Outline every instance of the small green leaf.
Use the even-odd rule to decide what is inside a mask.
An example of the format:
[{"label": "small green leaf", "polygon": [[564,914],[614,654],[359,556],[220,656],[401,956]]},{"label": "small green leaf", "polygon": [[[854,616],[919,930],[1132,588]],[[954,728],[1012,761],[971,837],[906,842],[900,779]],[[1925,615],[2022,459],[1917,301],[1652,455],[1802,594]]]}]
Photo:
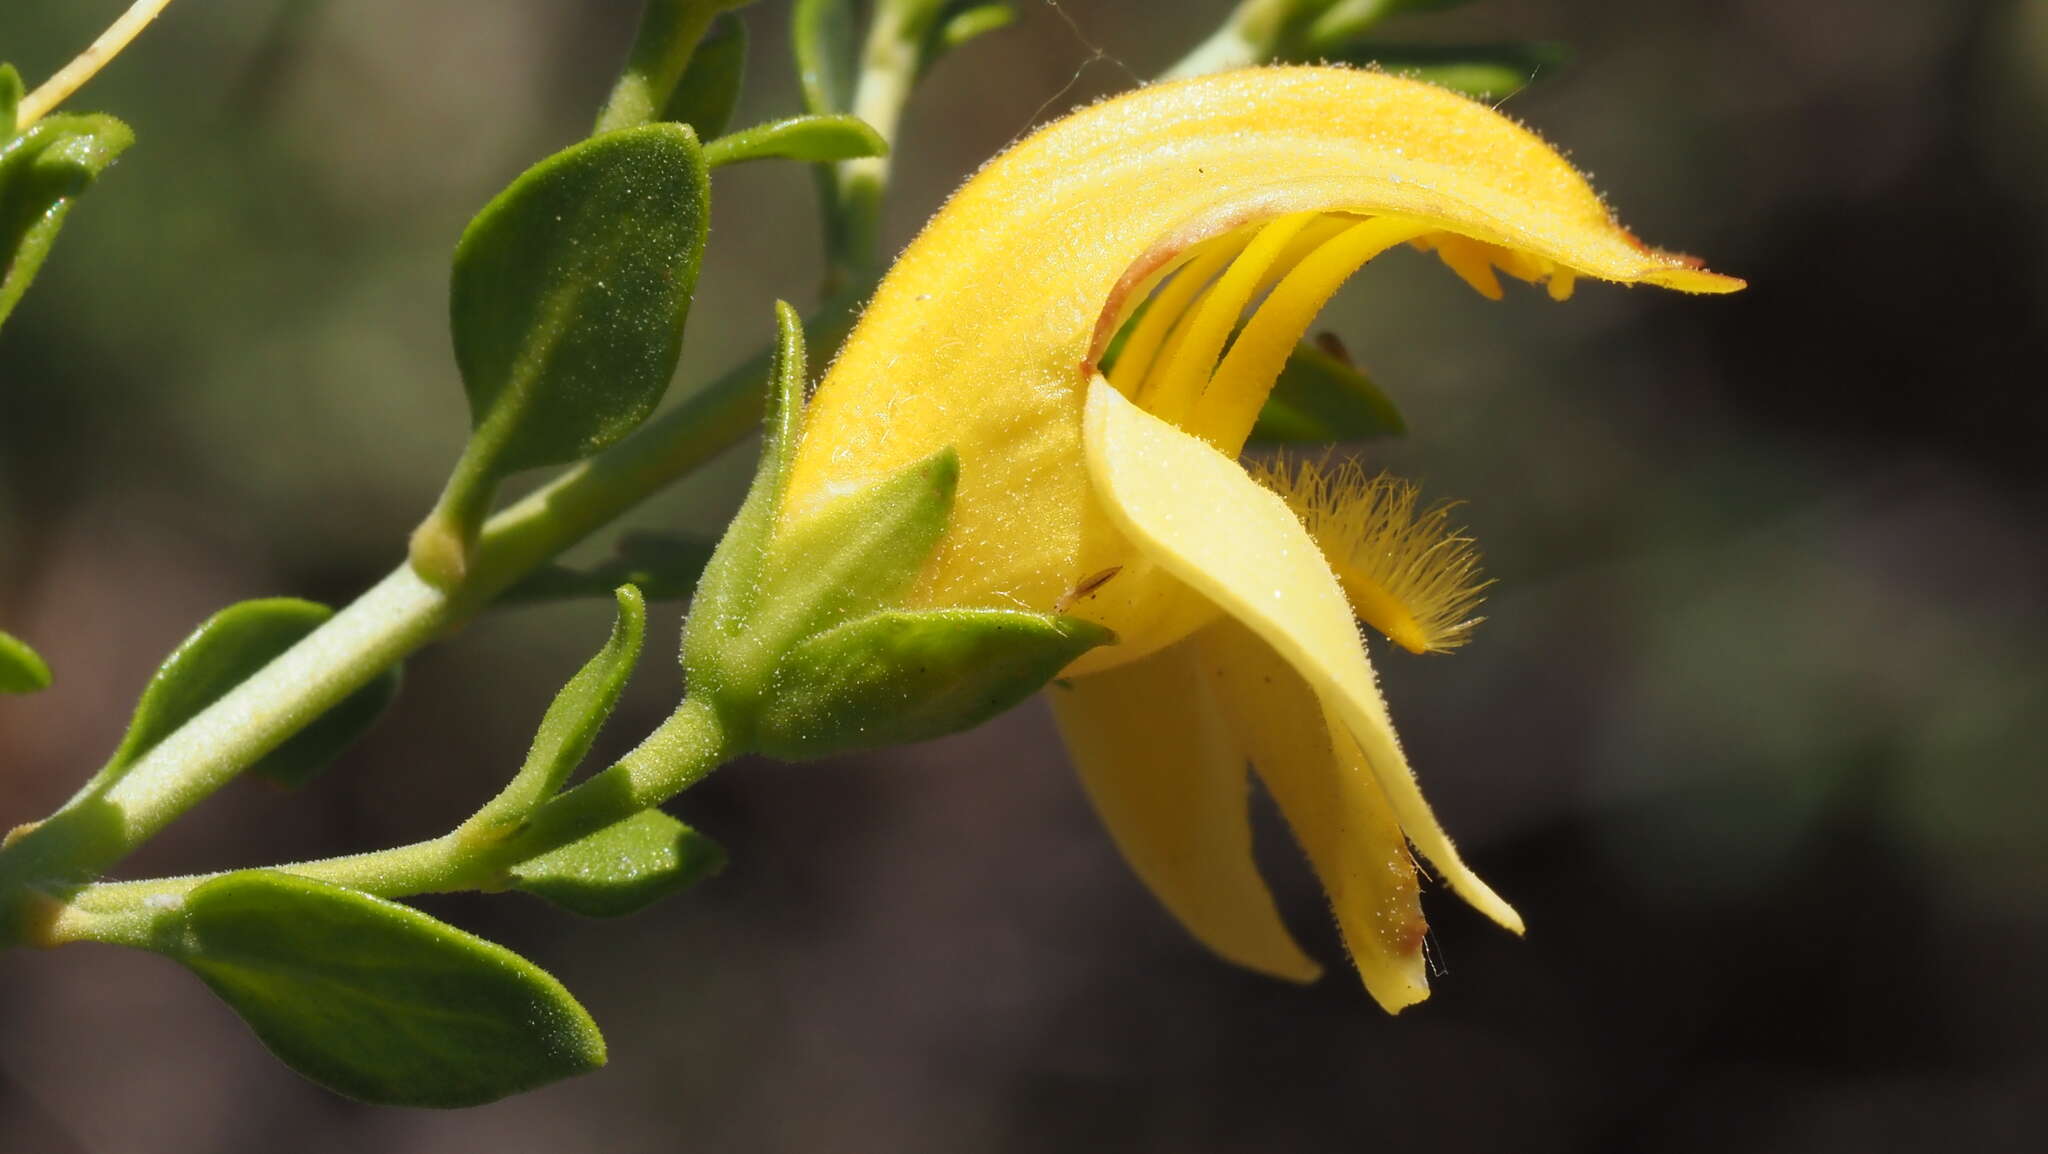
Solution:
[{"label": "small green leaf", "polygon": [[0,631],[0,693],[21,694],[37,692],[49,687],[52,681],[51,672],[47,664],[30,646],[4,631]]},{"label": "small green leaf", "polygon": [[[288,598],[246,601],[226,608],[204,622],[168,656],[142,692],[124,738],[96,783],[116,778],[160,741],[327,621],[334,611],[314,602]],[[365,732],[397,692],[400,673],[395,666],[332,708],[251,767],[251,771],[288,785],[302,785]]]},{"label": "small green leaf", "polygon": [[636,585],[648,601],[676,600],[690,597],[710,558],[715,544],[701,538],[657,533],[628,533],[619,538],[616,555],[585,571],[554,564],[540,568],[498,598],[498,605],[612,595],[620,585]]},{"label": "small green leaf", "polygon": [[543,898],[574,913],[594,917],[613,917],[633,913],[716,874],[726,862],[725,851],[714,841],[659,810],[648,810],[544,855],[525,861],[511,870],[515,888]]},{"label": "small green leaf", "polygon": [[806,111],[819,115],[845,113],[852,107],[859,41],[852,0],[797,0],[791,18],[793,47]]},{"label": "small green leaf", "polygon": [[77,196],[133,142],[132,130],[115,118],[102,115],[51,115],[0,145],[0,325],[4,322],[27,289],[46,258]]},{"label": "small green leaf", "polygon": [[1078,619],[1004,610],[941,610],[924,612],[891,611],[860,618],[806,639],[788,652],[773,675],[776,688],[756,717],[755,749],[771,756],[796,759],[928,739],[972,727],[1022,702],[1088,649],[1112,640],[1109,630]]},{"label": "small green leaf", "polygon": [[1560,70],[1570,59],[1569,51],[1559,44],[1539,42],[1489,44],[1359,44],[1342,55],[1353,63],[1373,63],[1389,72],[1412,77],[1452,89],[1476,99],[1499,100],[1522,90],[1544,73]]},{"label": "small green leaf", "polygon": [[520,956],[405,906],[328,884],[274,872],[244,872],[203,883],[186,898],[184,936],[163,950],[198,974],[286,1065],[325,1087],[353,1098],[379,1104],[440,1107],[474,1106],[603,1066],[604,1041],[588,1014],[556,979]]},{"label": "small green leaf", "polygon": [[748,37],[744,21],[730,12],[719,15],[695,50],[686,69],[663,110],[660,119],[691,124],[700,140],[711,140],[726,130],[743,86]]},{"label": "small green leaf", "polygon": [[1410,13],[1418,13],[1460,6],[1470,0],[1337,0],[1333,3],[1325,0],[1326,8],[1310,24],[1306,38],[1307,50],[1304,58],[1334,55],[1348,49],[1356,38],[1389,17]]},{"label": "small green leaf", "polygon": [[943,17],[938,30],[935,55],[958,47],[982,35],[1010,26],[1018,15],[1009,3],[968,3],[951,5],[951,10]]},{"label": "small green leaf", "polygon": [[719,138],[704,148],[704,161],[711,168],[733,163],[776,158],[822,163],[886,154],[887,143],[871,126],[851,115],[805,115],[766,123]]},{"label": "small green leaf", "polygon": [[457,583],[500,478],[520,469],[577,460],[614,443],[640,424],[657,406],[674,372],[708,225],[709,177],[695,134],[681,124],[651,124],[596,136],[553,155],[519,177],[471,221],[455,251],[450,303],[455,352],[471,408],[473,433],[434,513],[415,534],[411,559],[422,576],[445,587]]},{"label": "small green leaf", "polygon": [[1251,435],[1252,441],[1270,443],[1339,441],[1403,435],[1407,430],[1398,408],[1368,377],[1337,355],[1306,343],[1296,347],[1281,373]]},{"label": "small green leaf", "polygon": [[510,784],[467,824],[483,829],[524,818],[534,806],[553,796],[587,754],[604,722],[609,718],[637,662],[645,633],[645,601],[636,587],[624,584],[615,591],[617,613],[609,641],[559,691],[540,722],[525,762]]},{"label": "small green leaf", "polygon": [[0,63],[0,143],[11,139],[17,131],[19,105],[25,93],[24,85],[17,70],[9,63]]}]

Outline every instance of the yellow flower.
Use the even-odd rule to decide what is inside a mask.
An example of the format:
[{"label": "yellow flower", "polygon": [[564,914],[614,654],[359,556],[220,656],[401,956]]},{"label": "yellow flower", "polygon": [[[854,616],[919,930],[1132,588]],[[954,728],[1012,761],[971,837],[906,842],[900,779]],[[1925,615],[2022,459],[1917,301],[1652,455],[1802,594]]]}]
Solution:
[{"label": "yellow flower", "polygon": [[[1366,987],[1390,1011],[1428,994],[1412,845],[1452,889],[1500,924],[1520,933],[1521,918],[1463,863],[1422,797],[1393,730],[1353,614],[1415,649],[1455,644],[1474,596],[1463,571],[1430,570],[1407,582],[1374,570],[1371,544],[1445,538],[1440,515],[1414,516],[1411,495],[1363,479],[1249,473],[1235,461],[1279,370],[1325,301],[1366,260],[1402,243],[1428,249],[1485,295],[1499,296],[1498,270],[1568,296],[1577,276],[1714,293],[1742,287],[1687,258],[1647,248],[1618,226],[1582,177],[1538,138],[1482,105],[1425,84],[1338,67],[1253,69],[1146,88],[1054,122],[999,157],[960,189],[896,263],[818,390],[788,484],[784,523],[952,445],[961,470],[951,523],[906,604],[913,608],[1006,607],[1070,613],[1114,628],[1119,642],[1087,653],[1051,693],[1061,730],[1091,798],[1135,871],[1194,934],[1228,960],[1300,981],[1319,972],[1286,931],[1251,857],[1246,763],[1255,767],[1317,870]],[[1130,328],[1107,377],[1099,368],[1113,335]]]}]

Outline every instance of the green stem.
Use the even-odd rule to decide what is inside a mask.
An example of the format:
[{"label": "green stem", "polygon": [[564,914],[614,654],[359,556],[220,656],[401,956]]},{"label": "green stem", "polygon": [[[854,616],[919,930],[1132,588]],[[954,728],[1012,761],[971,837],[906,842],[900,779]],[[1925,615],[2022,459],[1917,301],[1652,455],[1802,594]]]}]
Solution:
[{"label": "green stem", "polygon": [[1320,6],[1312,0],[1242,0],[1213,34],[1160,76],[1162,80],[1179,79],[1262,63],[1278,55],[1286,38],[1304,18]]},{"label": "green stem", "polygon": [[[764,350],[598,456],[574,467],[486,523],[467,579],[453,590],[435,589],[404,564],[309,636],[160,742],[106,790],[78,796],[44,822],[25,828],[0,851],[0,946],[22,935],[17,894],[57,878],[81,881],[98,875],[312,720],[399,660],[469,619],[525,574],[757,428],[769,352]],[[805,327],[814,348],[835,349],[851,323],[851,304],[835,300]]]},{"label": "green stem", "polygon": [[[695,784],[733,755],[724,726],[711,705],[687,697],[674,713],[617,763],[542,806],[506,837],[479,837],[465,828],[439,838],[370,853],[278,866],[274,869],[390,899],[425,893],[504,888],[509,870],[525,861],[588,836],[664,801]],[[174,931],[186,894],[222,872],[168,879],[88,885],[43,905],[24,940],[41,947],[88,941],[144,947]]]},{"label": "green stem", "polygon": [[920,20],[917,5],[884,2],[875,12],[863,49],[860,72],[850,112],[873,128],[891,146],[886,154],[838,162],[829,183],[832,201],[829,215],[827,292],[838,291],[848,284],[878,279],[882,259],[881,214],[903,111],[916,84],[923,39],[929,27],[929,13]]},{"label": "green stem", "polygon": [[650,123],[659,119],[699,42],[719,12],[734,5],[735,0],[648,0],[628,61],[598,118],[593,134]]}]

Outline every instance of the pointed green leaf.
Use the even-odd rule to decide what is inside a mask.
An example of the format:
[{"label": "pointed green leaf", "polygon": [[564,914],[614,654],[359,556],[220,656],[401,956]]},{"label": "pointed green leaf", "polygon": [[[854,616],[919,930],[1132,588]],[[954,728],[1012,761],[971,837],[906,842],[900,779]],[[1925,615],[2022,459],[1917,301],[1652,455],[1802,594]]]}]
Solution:
[{"label": "pointed green leaf", "polygon": [[77,196],[134,141],[131,129],[115,118],[102,115],[54,115],[45,117],[23,133],[0,143],[0,325],[4,322],[27,289],[46,258]]},{"label": "pointed green leaf", "polygon": [[1404,435],[1406,426],[1397,407],[1368,377],[1339,356],[1305,343],[1296,347],[1279,377],[1251,435],[1252,441],[1270,443],[1341,441]]},{"label": "pointed green leaf", "polygon": [[4,631],[0,631],[0,693],[23,694],[37,692],[49,687],[52,681],[51,672],[46,662],[28,645]]},{"label": "pointed green leaf", "polygon": [[716,139],[703,149],[706,164],[713,168],[732,163],[777,158],[823,163],[886,154],[887,142],[872,128],[858,118],[848,115],[804,115],[766,123]]},{"label": "pointed green leaf", "polygon": [[1078,619],[1004,610],[944,610],[923,612],[891,611],[860,618],[808,638],[789,651],[774,674],[775,689],[756,718],[755,748],[762,753],[791,760],[928,739],[972,727],[1022,702],[1088,649],[1113,639],[1107,629]]},{"label": "pointed green leaf", "polygon": [[859,43],[852,0],[797,0],[791,17],[793,46],[806,111],[820,115],[843,113],[851,108],[856,74]]},{"label": "pointed green leaf", "polygon": [[1303,59],[1334,56],[1351,47],[1356,38],[1389,17],[1403,14],[1424,12],[1460,6],[1470,0],[1334,0],[1324,0],[1325,8],[1310,24],[1305,41],[1307,49]]},{"label": "pointed green leaf", "polygon": [[24,86],[17,70],[10,63],[0,63],[0,142],[11,139],[17,131],[19,105],[25,94]]},{"label": "pointed green leaf", "polygon": [[951,5],[951,11],[942,19],[937,36],[936,54],[956,48],[975,38],[1008,26],[1015,21],[1017,13],[1009,3],[968,3]]},{"label": "pointed green leaf", "polygon": [[687,77],[701,40],[724,10],[743,6],[752,0],[647,0],[629,57],[597,120],[593,136],[661,120]]},{"label": "pointed green leaf", "polygon": [[[204,622],[167,657],[143,691],[123,740],[97,780],[103,782],[119,776],[152,747],[328,620],[334,611],[314,602],[288,598],[246,601],[226,608]],[[288,785],[302,785],[365,732],[397,692],[400,672],[394,667],[351,695],[251,767],[251,771]]]},{"label": "pointed green leaf", "polygon": [[636,585],[648,601],[676,600],[690,597],[709,560],[715,544],[702,538],[670,534],[629,533],[619,538],[616,555],[585,571],[554,564],[540,568],[498,598],[499,604],[611,596],[620,585]]},{"label": "pointed green leaf", "polygon": [[349,1097],[380,1104],[443,1107],[476,1105],[601,1067],[606,1059],[603,1038],[587,1013],[556,979],[517,954],[405,906],[332,885],[274,872],[244,872],[203,883],[186,898],[184,936],[163,950],[199,975],[281,1060],[307,1078]]},{"label": "pointed green leaf", "polygon": [[541,720],[525,762],[510,784],[468,823],[483,829],[524,818],[535,806],[554,795],[587,754],[604,722],[609,718],[638,660],[645,633],[645,601],[637,588],[624,584],[615,591],[617,613],[609,641],[559,691]]},{"label": "pointed green leaf", "polygon": [[565,846],[520,864],[511,870],[515,887],[583,916],[608,917],[628,915],[717,873],[726,862],[725,851],[715,842],[659,810],[648,810]]},{"label": "pointed green leaf", "polygon": [[725,131],[743,87],[748,40],[744,21],[732,13],[720,13],[692,55],[688,65],[659,119],[691,124],[701,142],[711,140]]}]

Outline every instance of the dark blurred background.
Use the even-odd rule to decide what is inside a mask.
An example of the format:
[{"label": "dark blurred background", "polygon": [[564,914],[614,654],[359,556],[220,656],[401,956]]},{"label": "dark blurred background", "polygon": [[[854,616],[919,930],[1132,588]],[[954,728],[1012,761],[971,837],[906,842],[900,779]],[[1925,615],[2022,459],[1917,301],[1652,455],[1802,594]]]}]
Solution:
[{"label": "dark blurred background", "polygon": [[[831,764],[731,766],[676,807],[733,852],[722,878],[626,922],[583,922],[518,896],[427,904],[542,961],[583,997],[611,1038],[608,1070],[493,1106],[451,1115],[360,1107],[297,1080],[189,976],[158,958],[94,947],[0,957],[0,1151],[1344,1151],[2037,1151],[2048,1147],[2048,846],[2040,723],[2048,712],[2043,365],[2048,362],[2048,6],[2031,0],[1484,1],[1389,33],[1566,41],[1576,58],[1506,106],[1569,150],[1641,235],[1751,280],[1741,296],[1707,300],[1589,285],[1566,307],[1524,289],[1491,306],[1419,257],[1376,264],[1324,319],[1405,405],[1413,436],[1363,451],[1466,507],[1498,583],[1476,643],[1449,659],[1380,655],[1397,720],[1445,824],[1533,927],[1516,942],[1441,893],[1431,894],[1436,996],[1388,1019],[1341,968],[1310,989],[1262,980],[1210,959],[1155,907],[1099,830],[1037,704],[962,737]],[[72,104],[126,117],[140,142],[78,208],[41,280],[0,336],[0,623],[40,647],[58,673],[50,693],[0,701],[0,825],[45,813],[109,750],[154,662],[213,608],[259,594],[346,600],[393,565],[465,426],[443,321],[447,254],[468,215],[523,166],[584,132],[629,39],[637,5],[556,0],[212,0],[178,5]],[[547,697],[604,635],[608,606],[494,612],[413,661],[402,702],[348,759],[302,796],[242,782],[163,836],[127,867],[141,876],[376,847],[443,831],[515,766]],[[1020,0],[1021,22],[943,62],[906,123],[890,243],[901,243],[962,175],[1037,119],[1159,71],[1208,31],[1223,1]],[[679,393],[761,342],[776,295],[805,299],[820,273],[809,179],[793,165],[724,170]],[[0,52],[36,81],[90,40],[120,0],[15,0],[0,8]],[[1274,817],[1260,814],[1270,876],[1313,953],[1342,959],[1319,894]],[[742,451],[633,516],[635,527],[718,527],[750,462]],[[795,109],[782,2],[762,0],[742,123]],[[599,754],[628,746],[675,700],[672,608]]]}]

